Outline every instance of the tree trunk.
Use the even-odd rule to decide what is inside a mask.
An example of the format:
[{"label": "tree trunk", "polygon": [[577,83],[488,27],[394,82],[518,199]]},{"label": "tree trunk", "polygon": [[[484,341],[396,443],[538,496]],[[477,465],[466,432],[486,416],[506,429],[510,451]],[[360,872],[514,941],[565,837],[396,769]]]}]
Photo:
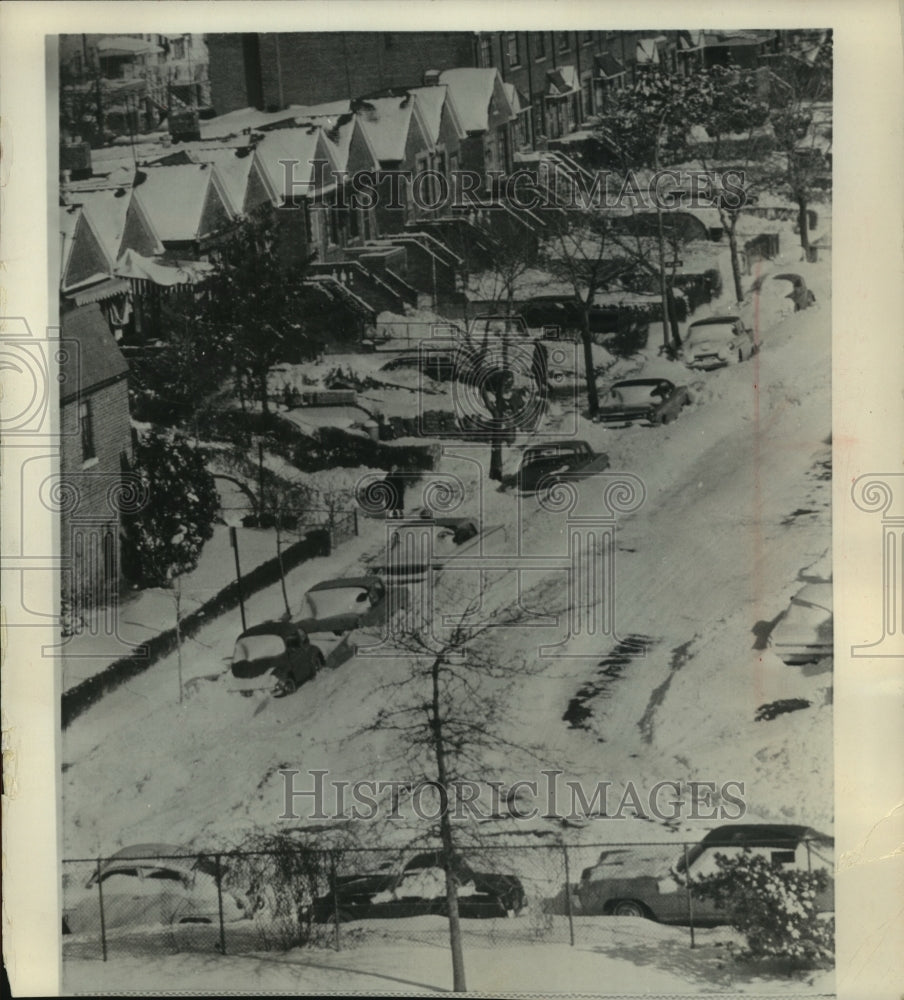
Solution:
[{"label": "tree trunk", "polygon": [[676,348],[680,348],[682,342],[680,336],[679,323],[677,315],[677,304],[671,284],[668,284],[666,289],[669,312],[669,320],[672,343]]},{"label": "tree trunk", "polygon": [[591,417],[595,416],[599,410],[599,400],[593,356],[589,312],[590,307],[589,303],[581,303],[581,336],[583,349],[585,376],[587,388],[588,409]]},{"label": "tree trunk", "polygon": [[[443,808],[440,817],[440,834],[445,874],[445,882],[453,976],[453,992],[466,992],[466,981],[458,902],[457,884],[454,869],[456,859],[451,821],[447,808]],[[432,714],[431,723],[433,750],[436,766],[437,781],[441,789],[448,791],[448,779],[441,707],[440,671],[443,661],[441,656],[435,658],[431,669],[432,681]]]},{"label": "tree trunk", "polygon": [[808,220],[808,201],[806,197],[801,195],[797,197],[798,213],[798,222],[801,246],[805,253],[805,257],[809,257],[810,246]]},{"label": "tree trunk", "polygon": [[177,576],[173,581],[173,591],[175,607],[175,631],[177,651],[177,663],[179,694],[179,699],[180,705],[183,701],[183,669],[181,627],[181,581]]},{"label": "tree trunk", "polygon": [[281,524],[282,512],[278,510],[276,513],[276,545],[281,587],[285,610],[287,617],[291,617],[291,611],[288,598],[282,554],[282,533]]},{"label": "tree trunk", "polygon": [[258,378],[259,390],[262,407],[262,412],[266,414],[269,413],[268,391],[268,378],[269,368],[265,366],[259,371]]},{"label": "tree trunk", "polygon": [[736,300],[739,304],[744,300],[741,269],[739,257],[736,227],[738,214],[731,216],[726,227],[729,242],[731,263],[735,292]]}]

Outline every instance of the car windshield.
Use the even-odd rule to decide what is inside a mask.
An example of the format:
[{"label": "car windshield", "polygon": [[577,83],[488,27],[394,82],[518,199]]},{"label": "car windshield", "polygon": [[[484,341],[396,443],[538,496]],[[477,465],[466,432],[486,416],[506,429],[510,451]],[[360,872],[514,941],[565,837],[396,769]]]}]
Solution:
[{"label": "car windshield", "polygon": [[832,612],[830,608],[811,602],[795,596],[791,601],[786,616],[786,621],[790,624],[807,624],[815,626],[832,619]]},{"label": "car windshield", "polygon": [[687,339],[687,344],[694,344],[718,342],[726,342],[732,339],[734,335],[734,326],[730,323],[714,323],[691,328],[688,332]]},{"label": "car windshield", "polygon": [[646,405],[661,398],[661,393],[657,394],[658,385],[646,383],[648,384],[617,384],[610,389],[609,396],[609,401],[617,405],[632,406]]}]

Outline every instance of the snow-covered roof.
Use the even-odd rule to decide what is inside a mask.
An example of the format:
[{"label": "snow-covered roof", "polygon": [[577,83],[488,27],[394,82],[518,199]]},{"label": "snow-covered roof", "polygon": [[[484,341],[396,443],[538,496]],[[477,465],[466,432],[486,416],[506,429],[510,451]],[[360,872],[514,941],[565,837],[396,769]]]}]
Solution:
[{"label": "snow-covered roof", "polygon": [[249,176],[253,162],[253,157],[247,147],[199,147],[189,152],[189,156],[197,163],[206,163],[215,165],[216,171],[228,200],[230,211],[236,214],[241,214],[244,208]]},{"label": "snow-covered roof", "polygon": [[357,102],[355,110],[363,130],[368,137],[380,162],[398,162],[404,159],[407,142],[413,119],[417,114],[424,135],[425,143],[429,141],[423,119],[417,112],[417,99],[411,92],[400,96],[376,97]]},{"label": "snow-covered roof", "polygon": [[200,261],[172,262],[161,262],[145,257],[130,248],[124,254],[116,269],[116,275],[123,278],[147,280],[164,287],[168,287],[181,284],[195,284],[209,276],[214,270],[213,265]]},{"label": "snow-covered roof", "polygon": [[484,131],[489,128],[490,107],[499,72],[494,68],[461,67],[443,71],[440,76],[440,83],[448,85],[460,121],[466,133]]},{"label": "snow-covered roof", "polygon": [[[90,219],[95,233],[109,259],[114,262],[118,260],[126,248],[124,244],[129,210],[134,201],[131,185],[127,188],[107,189],[74,193],[70,196],[73,203],[80,204]],[[141,215],[150,243],[148,249],[155,253],[164,253],[164,248],[149,219],[145,218],[140,205],[136,200],[134,207]]]},{"label": "snow-covered roof", "polygon": [[228,212],[225,194],[216,174],[215,168],[208,164],[186,164],[173,166],[143,167],[136,176],[135,193],[163,242],[190,241],[203,237],[202,222],[212,188],[223,203],[224,209]]},{"label": "snow-covered roof", "polygon": [[[105,252],[103,244],[81,206],[61,206],[59,210],[59,229],[61,237],[60,254],[60,272],[61,288],[64,292],[95,283],[111,275],[114,263]],[[83,271],[75,275],[70,274],[70,267],[77,263],[72,254],[82,240],[84,259]]]},{"label": "snow-covered roof", "polygon": [[[323,188],[324,177],[318,177],[314,164],[318,162],[325,163],[328,171],[336,168],[331,150],[324,140],[321,128],[309,125],[301,127],[281,129],[266,133],[256,148],[254,156],[262,175],[270,188],[274,199],[281,201],[286,197],[312,194]],[[291,164],[291,179],[287,173],[287,162]]]}]

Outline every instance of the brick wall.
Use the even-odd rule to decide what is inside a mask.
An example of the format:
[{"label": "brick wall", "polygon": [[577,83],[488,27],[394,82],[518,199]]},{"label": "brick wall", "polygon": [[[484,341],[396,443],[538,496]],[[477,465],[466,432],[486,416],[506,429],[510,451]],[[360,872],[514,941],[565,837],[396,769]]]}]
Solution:
[{"label": "brick wall", "polygon": [[[117,382],[86,394],[81,398],[90,408],[96,461],[84,462],[79,427],[79,399],[73,399],[61,405],[61,471],[66,494],[71,495],[72,503],[63,500],[61,522],[61,554],[64,560],[71,560],[72,574],[63,573],[63,594],[81,593],[89,604],[102,602],[106,574],[99,545],[105,533],[109,533],[118,553],[118,517],[114,499],[111,505],[110,494],[121,481],[122,454],[131,455],[131,431],[129,415],[127,380],[122,378]],[[118,557],[113,580],[107,582],[110,587],[118,587]],[[83,541],[72,544],[79,534]]]},{"label": "brick wall", "polygon": [[[473,36],[467,32],[318,32],[266,34],[254,36],[259,53],[259,66],[255,66],[254,45],[242,35],[213,34],[207,37],[209,53],[212,102],[218,114],[250,105],[275,109],[291,104],[307,105],[352,98],[386,87],[420,85],[425,70],[474,65]],[[255,82],[260,92],[255,96]]]}]

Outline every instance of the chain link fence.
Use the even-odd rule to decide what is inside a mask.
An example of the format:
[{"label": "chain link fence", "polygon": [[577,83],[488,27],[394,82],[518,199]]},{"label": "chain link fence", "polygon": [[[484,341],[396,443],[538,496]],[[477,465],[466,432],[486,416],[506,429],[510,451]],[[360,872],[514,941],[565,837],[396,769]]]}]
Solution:
[{"label": "chain link fence", "polygon": [[[267,849],[206,854],[158,853],[149,846],[126,849],[108,859],[76,859],[63,861],[63,959],[106,959],[112,955],[199,951],[229,954],[286,950],[297,947],[343,950],[380,942],[443,947],[450,939],[443,853],[437,844],[419,849],[367,848],[315,849],[264,837]],[[693,948],[698,929],[724,923],[710,898],[698,893],[683,872],[705,873],[698,843],[672,841],[666,844],[626,843],[571,846],[562,844],[478,845],[457,856],[453,866],[463,942],[477,948],[536,942],[602,947],[626,936],[640,948],[662,940],[661,924],[675,925]],[[776,866],[791,865],[802,870],[831,869],[830,851],[824,842],[804,840],[787,850],[764,844],[761,850]]]}]

